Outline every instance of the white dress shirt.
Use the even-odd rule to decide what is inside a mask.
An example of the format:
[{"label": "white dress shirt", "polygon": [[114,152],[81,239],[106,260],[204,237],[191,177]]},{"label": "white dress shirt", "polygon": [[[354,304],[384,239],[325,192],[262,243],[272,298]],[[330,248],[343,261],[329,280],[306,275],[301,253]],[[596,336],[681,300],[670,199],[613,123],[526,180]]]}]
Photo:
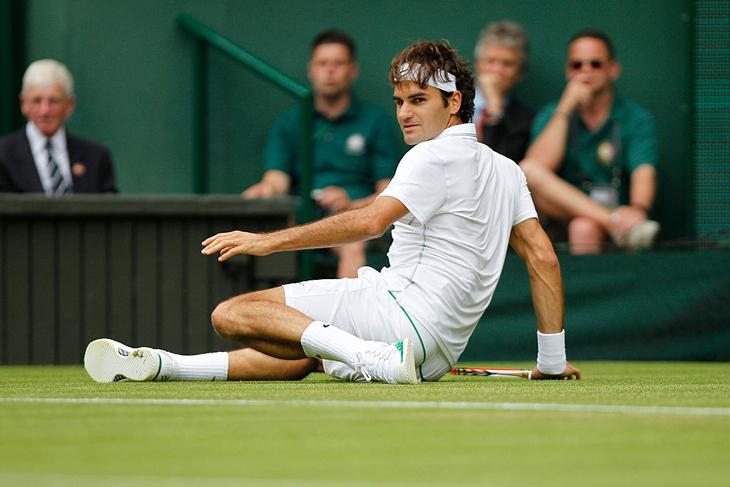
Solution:
[{"label": "white dress shirt", "polygon": [[32,122],[28,122],[26,126],[26,132],[36,167],[39,176],[46,195],[53,195],[52,185],[48,168],[48,152],[46,148],[46,143],[50,138],[53,154],[53,159],[59,168],[66,185],[71,189],[73,182],[70,167],[70,163],[66,143],[65,129],[63,126],[54,134],[49,138],[44,135]]}]

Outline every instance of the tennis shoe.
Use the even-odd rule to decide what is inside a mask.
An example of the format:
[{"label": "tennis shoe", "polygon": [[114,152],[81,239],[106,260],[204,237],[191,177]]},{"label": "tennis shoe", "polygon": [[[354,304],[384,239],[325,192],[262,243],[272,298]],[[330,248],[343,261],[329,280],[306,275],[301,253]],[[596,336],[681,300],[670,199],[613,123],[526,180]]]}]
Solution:
[{"label": "tennis shoe", "polygon": [[616,242],[619,247],[631,250],[647,249],[651,247],[660,229],[660,225],[658,222],[651,220],[646,220],[636,224],[624,237],[615,239]]},{"label": "tennis shoe", "polygon": [[163,379],[160,374],[163,367],[163,355],[156,350],[146,347],[132,348],[111,339],[104,338],[92,341],[87,346],[84,357],[84,367],[91,378],[96,381],[102,383],[129,381],[150,381]]},{"label": "tennis shoe", "polygon": [[405,339],[394,344],[374,343],[362,353],[358,353],[358,362],[354,368],[361,373],[366,381],[374,381],[395,384],[417,384],[418,380],[416,374],[413,347],[410,339]]}]

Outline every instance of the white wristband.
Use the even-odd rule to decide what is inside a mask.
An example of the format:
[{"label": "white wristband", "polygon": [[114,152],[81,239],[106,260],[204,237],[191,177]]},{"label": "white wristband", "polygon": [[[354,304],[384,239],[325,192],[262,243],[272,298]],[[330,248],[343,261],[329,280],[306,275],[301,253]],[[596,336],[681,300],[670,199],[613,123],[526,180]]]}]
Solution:
[{"label": "white wristband", "polygon": [[551,334],[544,334],[537,330],[538,349],[537,364],[537,369],[544,374],[551,375],[558,375],[565,371],[566,365],[565,336],[564,330],[559,333]]}]

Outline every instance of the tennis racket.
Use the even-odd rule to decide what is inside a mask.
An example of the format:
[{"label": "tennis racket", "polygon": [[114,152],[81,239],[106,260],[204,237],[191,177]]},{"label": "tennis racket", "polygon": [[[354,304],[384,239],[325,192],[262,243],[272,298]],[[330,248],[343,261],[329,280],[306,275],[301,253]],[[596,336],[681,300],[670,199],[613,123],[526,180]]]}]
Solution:
[{"label": "tennis racket", "polygon": [[451,371],[451,375],[482,376],[490,376],[508,378],[522,378],[529,379],[531,374],[530,370],[511,368],[496,368],[474,367],[454,367]]}]

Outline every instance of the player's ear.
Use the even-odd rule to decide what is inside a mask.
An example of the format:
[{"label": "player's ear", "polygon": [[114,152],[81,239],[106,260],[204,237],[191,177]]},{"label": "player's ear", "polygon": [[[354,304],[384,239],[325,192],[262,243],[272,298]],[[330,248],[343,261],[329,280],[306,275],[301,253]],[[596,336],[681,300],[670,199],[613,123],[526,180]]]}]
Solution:
[{"label": "player's ear", "polygon": [[453,92],[449,99],[449,103],[448,107],[450,115],[457,115],[461,108],[462,96],[461,92],[457,90],[457,91]]}]

